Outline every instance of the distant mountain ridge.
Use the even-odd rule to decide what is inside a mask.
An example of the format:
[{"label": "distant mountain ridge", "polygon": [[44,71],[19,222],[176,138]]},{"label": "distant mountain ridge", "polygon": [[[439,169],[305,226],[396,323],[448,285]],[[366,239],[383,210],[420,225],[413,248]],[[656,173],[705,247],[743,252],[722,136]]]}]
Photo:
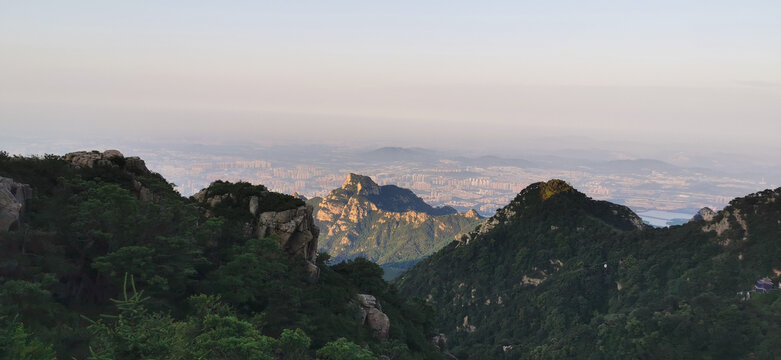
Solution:
[{"label": "distant mountain ridge", "polygon": [[411,264],[428,255],[453,240],[455,236],[470,230],[482,219],[474,210],[461,214],[451,207],[433,207],[409,190],[392,185],[380,186],[369,177],[350,173],[340,188],[335,189],[325,198],[313,198],[308,201],[314,208],[316,223],[321,229],[321,250],[329,252],[335,259],[347,259],[360,256],[381,264]]},{"label": "distant mountain ridge", "polygon": [[382,147],[363,154],[363,158],[379,161],[430,161],[436,159],[436,152],[428,149],[420,148],[388,147]]}]

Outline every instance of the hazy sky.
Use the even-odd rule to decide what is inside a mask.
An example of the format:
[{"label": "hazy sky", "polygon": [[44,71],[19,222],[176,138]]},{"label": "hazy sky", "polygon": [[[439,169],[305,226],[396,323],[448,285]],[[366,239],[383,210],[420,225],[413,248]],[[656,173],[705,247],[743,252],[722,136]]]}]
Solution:
[{"label": "hazy sky", "polygon": [[0,119],[6,131],[23,137],[42,135],[76,139],[91,136],[173,136],[178,132],[190,135],[284,140],[371,141],[383,143],[469,142],[487,146],[513,142],[515,138],[540,134],[585,135],[604,139],[689,142],[717,147],[728,142],[772,145],[781,141],[781,2],[777,1],[514,1],[235,1],[0,1]]}]

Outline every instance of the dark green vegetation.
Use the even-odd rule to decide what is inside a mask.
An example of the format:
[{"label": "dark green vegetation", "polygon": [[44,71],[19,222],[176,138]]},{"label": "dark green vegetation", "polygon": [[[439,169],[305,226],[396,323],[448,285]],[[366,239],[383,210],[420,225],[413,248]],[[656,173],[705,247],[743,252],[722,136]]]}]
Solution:
[{"label": "dark green vegetation", "polygon": [[470,231],[481,220],[475,211],[470,214],[458,214],[456,210],[450,207],[433,207],[427,204],[410,190],[391,185],[378,186],[370,177],[350,174],[341,188],[334,189],[326,198],[312,198],[307,202],[314,206],[316,222],[321,229],[320,249],[329,253],[337,260],[364,257],[381,265],[386,271],[386,279],[391,279],[417,262],[451,242],[456,235]]},{"label": "dark green vegetation", "polygon": [[636,359],[746,358],[773,359],[781,355],[781,291],[775,290],[765,294],[753,293],[748,301],[736,293],[751,290],[758,279],[781,272],[781,187],[734,200],[710,222],[700,221],[666,229],[636,228],[638,219],[630,210],[613,204],[591,200],[562,181],[532,184],[477,230],[416,265],[397,280],[403,294],[427,298],[435,308],[437,330],[448,335],[448,348],[461,359],[540,359],[545,358]]},{"label": "dark green vegetation", "polygon": [[[195,200],[183,198],[159,174],[125,169],[122,158],[112,158],[113,164],[76,168],[59,156],[31,157],[12,157],[0,152],[0,175],[33,186],[34,196],[25,205],[21,224],[16,230],[0,234],[0,358],[9,359],[205,359],[374,359],[383,354],[393,359],[424,359],[440,357],[428,343],[431,309],[417,301],[405,300],[381,278],[382,270],[370,261],[358,260],[329,266],[327,253],[318,257],[319,279],[311,279],[303,259],[292,257],[272,238],[257,239],[245,233],[247,214],[248,196],[261,196],[260,211],[289,209],[303,204],[291,196],[266,192],[264,187],[241,183],[215,182],[207,191],[213,195],[229,195],[237,200],[213,207],[211,217]],[[370,329],[361,325],[354,301],[356,292],[375,295],[390,319],[390,340],[376,340]],[[141,202],[139,193],[149,190],[154,195]]]}]

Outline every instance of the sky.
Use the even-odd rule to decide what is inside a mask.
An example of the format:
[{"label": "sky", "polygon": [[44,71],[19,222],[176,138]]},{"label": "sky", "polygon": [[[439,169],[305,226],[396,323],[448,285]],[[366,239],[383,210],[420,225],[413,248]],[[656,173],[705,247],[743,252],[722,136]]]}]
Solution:
[{"label": "sky", "polygon": [[424,1],[120,1],[0,1],[0,122],[7,133],[22,138],[46,137],[73,141],[97,137],[142,139],[188,137],[215,140],[345,143],[418,146],[456,144],[479,147],[506,147],[525,139],[546,136],[583,136],[603,140],[730,148],[779,145],[781,134],[781,1]]}]

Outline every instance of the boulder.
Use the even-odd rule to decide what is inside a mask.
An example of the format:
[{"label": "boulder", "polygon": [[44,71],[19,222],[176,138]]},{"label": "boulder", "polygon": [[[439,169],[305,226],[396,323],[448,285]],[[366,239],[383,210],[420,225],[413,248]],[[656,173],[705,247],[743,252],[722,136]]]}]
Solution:
[{"label": "boulder", "polygon": [[81,151],[69,153],[65,155],[65,160],[77,167],[84,168],[92,168],[96,166],[111,166],[118,167],[118,165],[114,163],[106,157],[101,153],[97,151]]},{"label": "boulder", "polygon": [[98,166],[119,167],[128,172],[138,174],[149,174],[151,173],[146,166],[144,161],[138,157],[125,157],[119,150],[108,150],[101,152],[94,150],[92,151],[81,151],[69,153],[64,156],[65,160],[78,167],[83,168],[92,168]]},{"label": "boulder", "polygon": [[375,337],[381,340],[387,340],[389,336],[390,322],[389,317],[377,308],[371,308],[367,310],[366,323],[372,330]]},{"label": "boulder", "polygon": [[103,156],[106,158],[124,158],[124,156],[120,151],[116,150],[107,150],[103,152]]},{"label": "boulder", "polygon": [[384,313],[382,311],[379,303],[373,295],[365,294],[357,294],[356,297],[360,311],[360,321],[362,325],[367,326],[372,330],[375,337],[382,340],[386,340],[389,336],[390,322],[389,317]]},{"label": "boulder", "polygon": [[377,307],[377,302],[375,297],[371,295],[365,294],[357,294],[356,297],[358,299],[359,303],[362,307],[367,308]]}]

